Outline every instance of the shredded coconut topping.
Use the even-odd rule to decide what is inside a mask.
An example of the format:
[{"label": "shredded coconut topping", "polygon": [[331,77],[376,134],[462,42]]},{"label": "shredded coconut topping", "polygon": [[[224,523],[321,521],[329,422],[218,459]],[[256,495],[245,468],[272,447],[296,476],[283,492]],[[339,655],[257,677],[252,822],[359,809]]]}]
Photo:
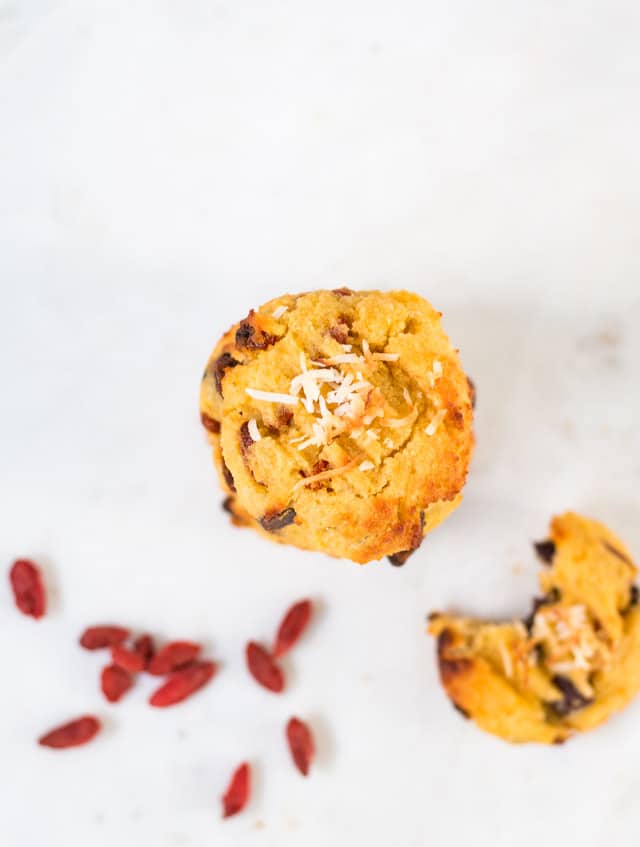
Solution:
[{"label": "shredded coconut topping", "polygon": [[277,320],[285,314],[288,310],[288,306],[282,305],[276,308],[272,314],[272,317]]},{"label": "shredded coconut topping", "polygon": [[249,434],[254,442],[257,442],[261,440],[261,435],[258,426],[257,421],[253,418],[251,418],[248,423],[248,430]]},{"label": "shredded coconut topping", "polygon": [[298,398],[288,394],[264,391],[250,388],[245,388],[246,393],[254,399],[259,400],[286,405],[298,405]]},{"label": "shredded coconut topping", "polygon": [[[379,362],[395,362],[400,358],[399,354],[373,352],[368,341],[363,338],[360,353],[354,352],[351,344],[338,345],[344,352],[330,357],[311,360],[309,367],[304,352],[299,353],[300,372],[290,380],[289,393],[272,392],[249,388],[245,389],[247,394],[257,400],[295,406],[300,402],[313,419],[305,434],[290,441],[300,452],[310,446],[323,447],[340,435],[347,435],[356,440],[364,437],[368,441],[378,440],[378,434],[369,428],[377,419],[380,426],[399,429],[413,424],[418,416],[418,410],[407,388],[403,388],[403,396],[409,408],[408,414],[398,418],[385,418],[384,399],[380,391],[362,373],[370,374]],[[442,364],[436,359],[428,373],[432,385],[442,374]],[[436,431],[446,412],[439,411],[425,430],[430,435]],[[395,446],[391,439],[385,439],[384,444],[390,450]],[[273,313],[281,316],[287,308],[282,306]],[[344,370],[342,365],[362,367]]]},{"label": "shredded coconut topping", "polygon": [[447,409],[440,409],[433,417],[428,425],[425,429],[425,433],[429,436],[433,436],[437,431],[440,425],[444,419],[447,413]]},{"label": "shredded coconut topping", "polygon": [[364,460],[366,461],[361,462],[359,466],[359,470],[364,472],[369,471],[374,469],[375,467],[374,463],[369,460]]},{"label": "shredded coconut topping", "polygon": [[[534,618],[532,634],[532,643],[544,645],[549,667],[553,672],[562,674],[580,672],[589,674],[597,667],[608,661],[609,649],[598,637],[588,617],[586,609],[582,604],[565,607],[558,605],[551,605],[540,608]],[[584,688],[589,687],[586,677],[583,682]]]},{"label": "shredded coconut topping", "polygon": [[357,463],[357,458],[340,467],[329,469],[320,473],[306,477],[300,480],[294,485],[293,490],[294,491],[301,487],[305,487],[313,483],[345,473],[353,469]]}]

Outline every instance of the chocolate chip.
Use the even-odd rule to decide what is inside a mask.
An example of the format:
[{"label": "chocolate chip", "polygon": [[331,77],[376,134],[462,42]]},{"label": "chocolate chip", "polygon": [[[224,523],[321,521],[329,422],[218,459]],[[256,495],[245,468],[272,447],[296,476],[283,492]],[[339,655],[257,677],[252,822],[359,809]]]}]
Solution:
[{"label": "chocolate chip", "polygon": [[213,367],[214,377],[216,388],[221,397],[222,395],[222,380],[228,368],[234,368],[241,363],[232,357],[230,353],[224,352],[216,361]]},{"label": "chocolate chip", "polygon": [[470,713],[456,703],[452,700],[450,701],[456,711],[460,714],[466,719],[470,719]]},{"label": "chocolate chip", "polygon": [[403,566],[414,551],[412,550],[405,550],[391,555],[387,557],[389,562],[395,567],[399,567]]},{"label": "chocolate chip", "polygon": [[639,604],[640,598],[640,591],[637,585],[633,585],[630,589],[629,600],[628,604],[622,613],[625,614],[633,608]]},{"label": "chocolate chip", "polygon": [[424,522],[425,520],[424,511],[420,511],[419,518],[419,523],[413,528],[411,539],[411,545],[409,549],[395,553],[387,557],[390,563],[395,567],[400,567],[404,565],[413,552],[419,548],[424,538]]},{"label": "chocolate chip", "polygon": [[297,515],[292,506],[280,512],[273,512],[265,514],[260,520],[260,523],[265,530],[269,532],[275,532],[292,523]]},{"label": "chocolate chip", "polygon": [[472,408],[475,409],[476,407],[477,394],[475,384],[471,378],[467,377],[467,379],[470,395]]},{"label": "chocolate chip", "polygon": [[574,711],[581,709],[593,703],[593,698],[586,698],[576,687],[571,680],[563,676],[557,675],[552,677],[552,682],[562,693],[563,699],[550,703],[550,707],[557,716],[563,717]]},{"label": "chocolate chip", "polygon": [[266,332],[253,323],[255,312],[252,310],[249,314],[248,318],[243,321],[236,332],[235,339],[236,346],[241,349],[243,348],[252,349],[266,349],[277,341],[277,337]]},{"label": "chocolate chip", "polygon": [[443,653],[447,648],[453,644],[454,638],[452,631],[448,629],[444,629],[438,636],[437,641],[437,651],[439,655]]},{"label": "chocolate chip", "polygon": [[[329,462],[323,459],[316,462],[313,467],[310,476],[313,476],[326,471],[331,467]],[[306,486],[308,490],[318,490],[324,487],[324,485],[331,481],[327,480],[319,480],[314,482],[313,482]],[[306,473],[302,472],[302,477],[307,477]]]},{"label": "chocolate chip", "polygon": [[603,546],[611,553],[623,561],[628,564],[632,564],[627,556],[620,551],[608,542],[606,540],[602,540]]},{"label": "chocolate chip", "polygon": [[349,328],[346,324],[342,323],[338,323],[337,325],[333,326],[329,329],[329,333],[337,342],[341,344],[345,344],[348,342],[349,332]]},{"label": "chocolate chip", "polygon": [[254,442],[254,441],[249,431],[249,426],[248,422],[244,422],[240,428],[240,438],[241,444],[243,451],[250,447]]},{"label": "chocolate chip", "polygon": [[216,434],[220,433],[220,423],[216,420],[212,418],[208,415],[202,411],[201,416],[201,422],[204,427],[209,431]]},{"label": "chocolate chip", "polygon": [[234,492],[236,492],[235,482],[233,476],[231,472],[224,461],[222,461],[222,470],[223,476],[229,488]]},{"label": "chocolate chip", "polygon": [[534,548],[541,561],[545,564],[550,565],[552,562],[556,552],[556,548],[555,543],[549,539],[539,542],[534,542]]},{"label": "chocolate chip", "polygon": [[277,413],[277,422],[279,427],[284,428],[288,427],[293,419],[293,411],[285,406],[279,406]]},{"label": "chocolate chip", "polygon": [[352,290],[346,287],[339,287],[341,288],[333,289],[332,292],[333,293],[339,296],[348,296],[354,293]]}]

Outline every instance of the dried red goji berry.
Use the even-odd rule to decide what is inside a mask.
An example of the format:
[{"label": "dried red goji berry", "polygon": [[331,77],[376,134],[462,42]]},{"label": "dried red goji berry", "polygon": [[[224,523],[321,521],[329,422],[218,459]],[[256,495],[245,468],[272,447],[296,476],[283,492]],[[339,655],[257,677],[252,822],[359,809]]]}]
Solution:
[{"label": "dried red goji berry", "polygon": [[164,645],[152,658],[148,664],[147,671],[153,675],[162,676],[184,667],[194,661],[197,657],[201,649],[201,645],[195,643],[184,641],[175,641]]},{"label": "dried red goji berry", "polygon": [[293,605],[286,613],[278,629],[272,655],[275,658],[279,658],[289,651],[299,639],[309,623],[312,611],[312,605],[310,600],[306,599]]},{"label": "dried red goji berry", "polygon": [[68,723],[60,726],[52,730],[39,738],[38,743],[39,745],[55,749],[62,749],[79,746],[89,742],[97,735],[101,728],[101,724],[99,720],[93,716],[83,716]]},{"label": "dried red goji berry", "polygon": [[152,637],[148,634],[143,634],[134,641],[134,650],[143,657],[145,667],[147,666],[155,651],[154,643]]},{"label": "dried red goji berry", "polygon": [[242,811],[245,807],[250,797],[251,783],[251,771],[250,766],[247,762],[243,762],[234,772],[228,786],[222,798],[223,808],[223,818],[230,817]]},{"label": "dried red goji berry", "polygon": [[117,666],[132,673],[136,673],[144,670],[146,662],[144,655],[136,650],[125,647],[121,645],[114,645],[111,649],[111,655],[113,663]]},{"label": "dried red goji berry", "polygon": [[106,699],[112,703],[118,702],[131,687],[133,683],[131,676],[125,669],[117,665],[113,664],[105,667],[101,673],[101,689]]},{"label": "dried red goji berry", "polygon": [[46,599],[45,590],[40,570],[32,561],[22,559],[14,562],[11,568],[9,576],[17,608],[24,614],[38,619],[44,616],[46,608]]},{"label": "dried red goji berry", "polygon": [[175,671],[161,687],[156,690],[149,700],[150,705],[161,708],[171,706],[183,701],[209,682],[218,668],[214,662],[201,661],[181,670]]},{"label": "dried red goji berry", "polygon": [[125,628],[108,625],[102,625],[87,628],[83,633],[80,639],[80,643],[82,647],[88,650],[93,650],[105,648],[124,642],[129,636],[129,630]]},{"label": "dried red goji berry", "polygon": [[304,722],[297,718],[292,717],[287,724],[286,729],[286,736],[291,754],[297,769],[301,772],[303,776],[307,776],[315,754],[315,748],[313,736],[309,727]]},{"label": "dried red goji berry", "polygon": [[260,645],[254,642],[248,642],[246,649],[246,660],[249,671],[256,681],[262,686],[275,693],[280,693],[284,688],[284,676],[282,670],[275,662],[271,655]]}]

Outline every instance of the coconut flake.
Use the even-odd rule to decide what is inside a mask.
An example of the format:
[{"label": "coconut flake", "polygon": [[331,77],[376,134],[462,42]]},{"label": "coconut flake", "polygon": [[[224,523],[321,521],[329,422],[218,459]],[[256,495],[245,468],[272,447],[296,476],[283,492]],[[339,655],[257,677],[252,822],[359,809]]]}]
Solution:
[{"label": "coconut flake", "polygon": [[304,487],[317,481],[327,479],[337,475],[343,474],[353,469],[357,463],[358,459],[355,459],[338,468],[333,468],[308,477],[306,477],[300,480],[294,485],[293,490],[294,491],[301,487]]},{"label": "coconut flake", "polygon": [[395,353],[387,353],[382,352],[378,353],[373,353],[371,358],[376,361],[389,362],[395,362],[399,360],[401,354]]},{"label": "coconut flake", "polygon": [[365,361],[363,357],[353,353],[344,353],[322,360],[327,364],[347,364],[362,363]]},{"label": "coconut flake", "polygon": [[429,436],[433,436],[437,431],[440,425],[444,419],[447,413],[447,409],[441,409],[435,414],[428,425],[425,429],[425,433]]},{"label": "coconut flake", "polygon": [[505,672],[507,678],[513,678],[513,665],[511,656],[507,647],[503,643],[499,642],[498,646]]},{"label": "coconut flake", "polygon": [[282,305],[276,308],[272,314],[272,317],[277,320],[283,316],[287,312],[289,307],[285,305]]},{"label": "coconut flake", "polygon": [[264,391],[250,388],[246,388],[245,391],[252,399],[261,400],[266,402],[279,403],[285,405],[298,405],[298,398],[289,394]]},{"label": "coconut flake", "polygon": [[248,430],[249,434],[254,442],[260,441],[262,437],[260,433],[256,419],[251,418],[248,423]]},{"label": "coconut flake", "polygon": [[416,419],[418,415],[418,410],[414,407],[408,415],[402,418],[386,419],[381,419],[380,424],[383,426],[390,428],[400,428],[413,423]]},{"label": "coconut flake", "polygon": [[375,467],[374,463],[368,460],[364,460],[366,461],[361,462],[359,466],[358,465],[359,470],[364,472],[369,471],[374,469]]}]

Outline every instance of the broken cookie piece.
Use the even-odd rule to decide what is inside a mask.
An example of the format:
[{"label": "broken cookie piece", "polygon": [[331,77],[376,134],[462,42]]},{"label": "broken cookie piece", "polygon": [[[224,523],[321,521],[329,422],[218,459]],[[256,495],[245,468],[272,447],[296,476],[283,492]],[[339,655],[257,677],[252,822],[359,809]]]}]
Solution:
[{"label": "broken cookie piece", "polygon": [[253,310],[222,337],[210,357],[201,386],[200,411],[225,495],[234,495],[234,513],[267,539],[363,563],[388,557],[398,566],[419,546],[423,538],[459,505],[473,448],[471,389],[456,351],[441,327],[440,314],[423,298],[407,292],[354,291],[342,288],[299,295],[286,295]]},{"label": "broken cookie piece", "polygon": [[498,623],[436,613],[430,616],[429,632],[437,638],[437,655],[442,686],[453,703],[484,730],[513,743],[561,743],[577,732],[592,729],[626,706],[640,690],[640,609],[637,605],[636,570],[627,547],[602,524],[569,512],[552,520],[549,540],[535,546],[545,566],[539,577],[544,596],[535,600],[533,610],[526,620]]}]

